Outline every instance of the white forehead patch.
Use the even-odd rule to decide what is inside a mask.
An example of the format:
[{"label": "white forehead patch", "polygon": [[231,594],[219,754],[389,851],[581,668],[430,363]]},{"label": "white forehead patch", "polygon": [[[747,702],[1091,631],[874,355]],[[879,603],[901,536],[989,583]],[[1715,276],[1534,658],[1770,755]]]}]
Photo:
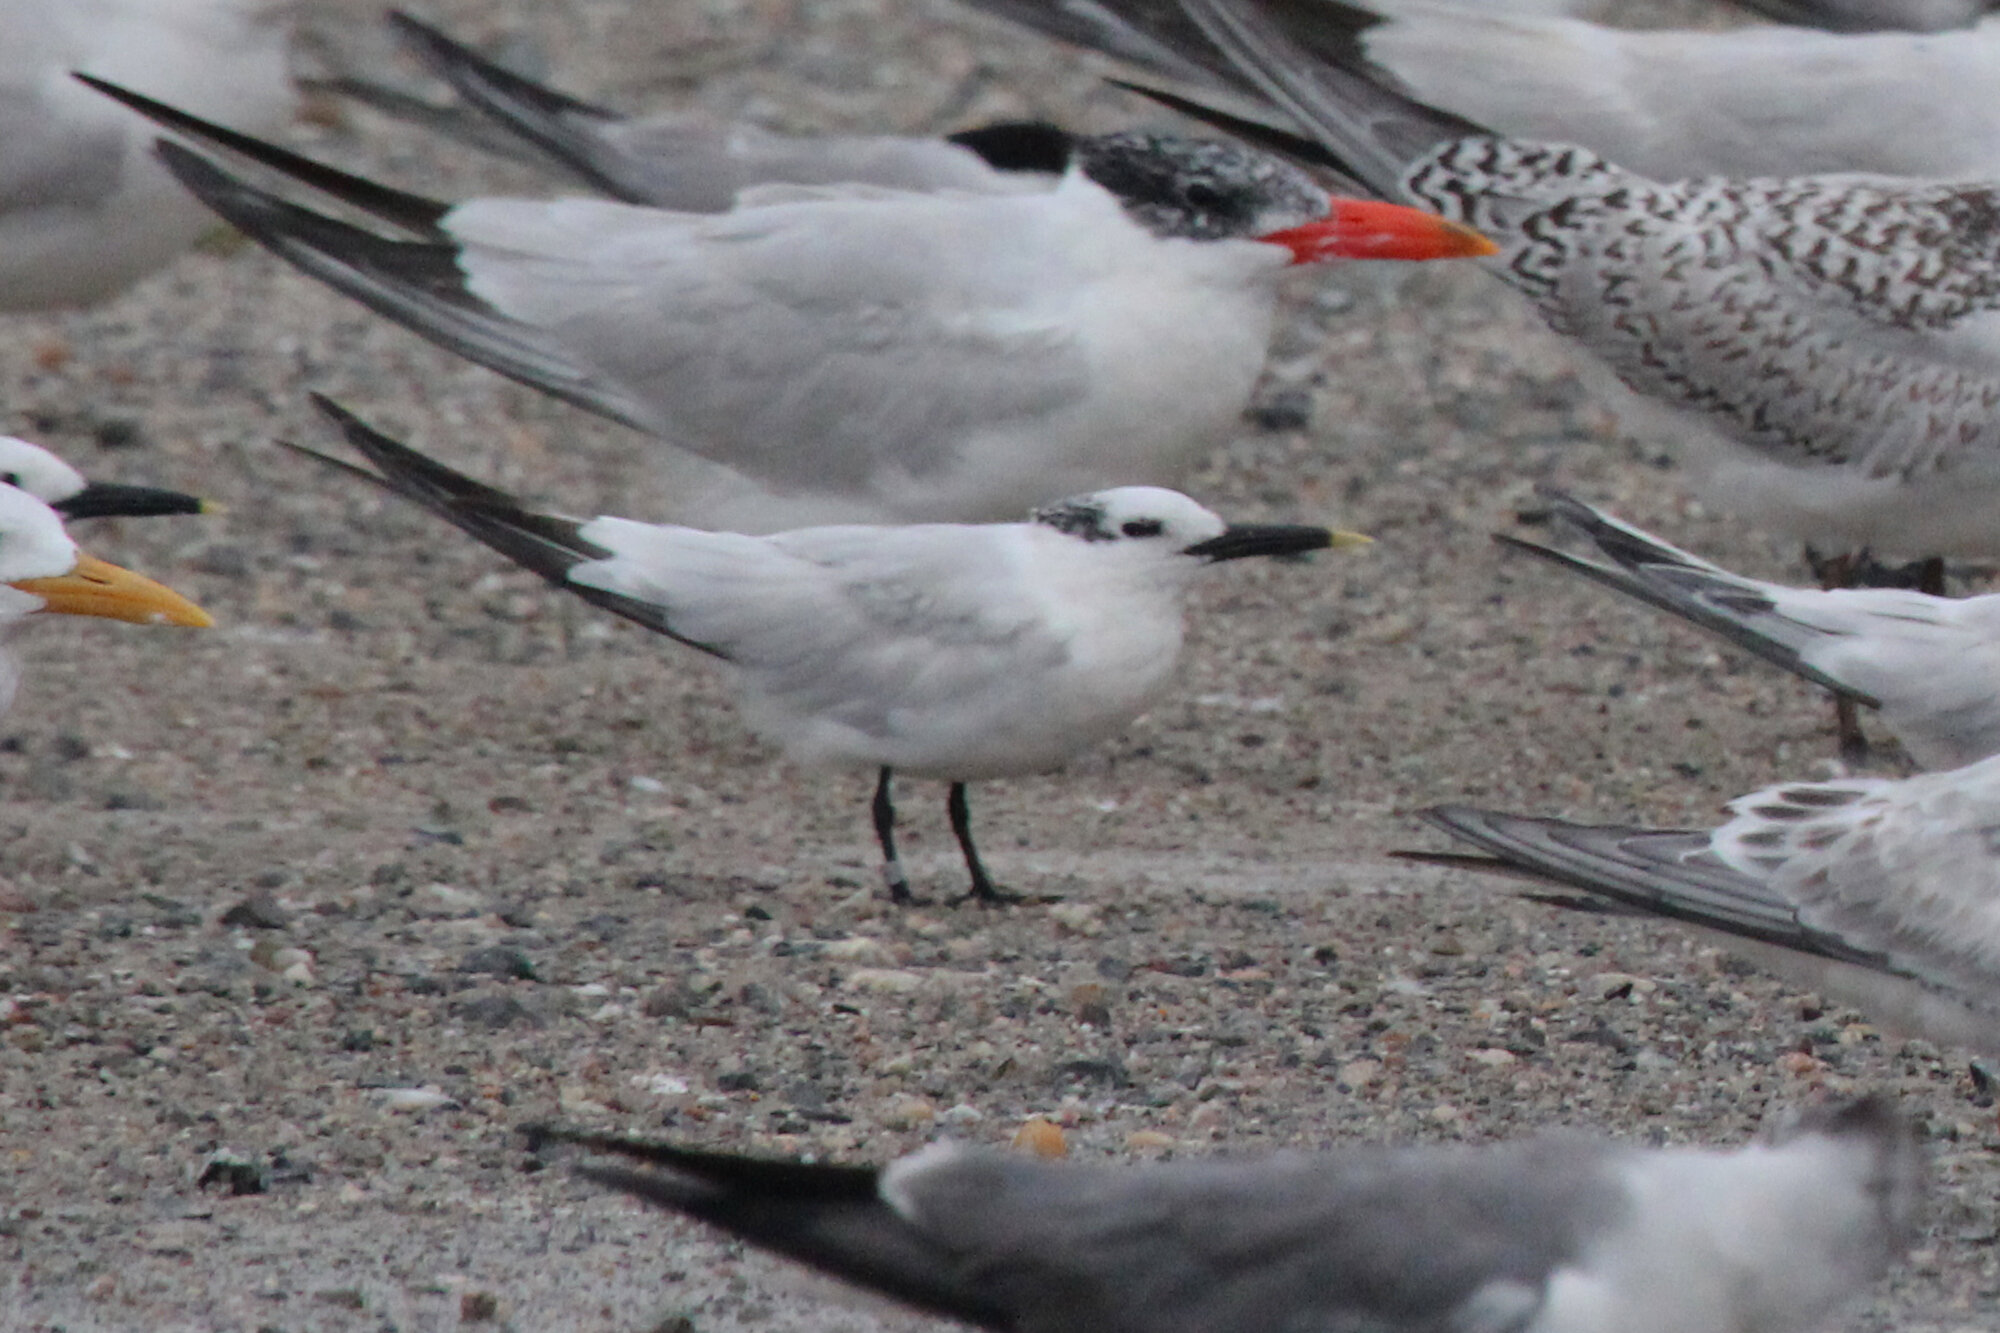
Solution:
[{"label": "white forehead patch", "polygon": [[43,447],[15,437],[0,436],[0,483],[16,487],[49,504],[59,503],[83,491],[87,484],[85,478],[71,466]]}]

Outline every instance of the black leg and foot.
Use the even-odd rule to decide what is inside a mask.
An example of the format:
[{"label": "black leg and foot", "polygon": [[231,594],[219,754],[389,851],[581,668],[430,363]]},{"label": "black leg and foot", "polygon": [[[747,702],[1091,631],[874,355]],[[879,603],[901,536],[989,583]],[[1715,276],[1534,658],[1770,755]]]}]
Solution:
[{"label": "black leg and foot", "polygon": [[1026,903],[1043,903],[1059,901],[1059,896],[1026,896],[999,889],[987,873],[972,841],[966,783],[956,781],[949,786],[948,813],[950,824],[962,850],[972,885],[971,891],[956,902],[975,900],[984,906],[1005,906]]},{"label": "black leg and foot", "polygon": [[875,828],[884,859],[883,873],[892,901],[900,905],[916,905],[919,901],[912,895],[906,873],[896,851],[894,836],[895,813],[891,794],[893,770],[885,765],[881,770],[871,808]]}]

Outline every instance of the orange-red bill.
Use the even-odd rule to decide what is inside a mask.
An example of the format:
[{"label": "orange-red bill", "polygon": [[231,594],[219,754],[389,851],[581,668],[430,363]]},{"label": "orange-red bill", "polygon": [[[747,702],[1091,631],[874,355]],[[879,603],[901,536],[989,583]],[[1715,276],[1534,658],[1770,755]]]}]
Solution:
[{"label": "orange-red bill", "polygon": [[9,585],[43,600],[42,612],[101,617],[142,624],[164,624],[203,628],[214,625],[210,616],[192,602],[158,582],[79,551],[75,567],[66,575],[14,581]]},{"label": "orange-red bill", "polygon": [[1257,239],[1291,249],[1295,265],[1338,258],[1416,261],[1487,256],[1497,253],[1499,247],[1474,228],[1421,210],[1380,201],[1335,199],[1332,211],[1323,219],[1265,235]]}]

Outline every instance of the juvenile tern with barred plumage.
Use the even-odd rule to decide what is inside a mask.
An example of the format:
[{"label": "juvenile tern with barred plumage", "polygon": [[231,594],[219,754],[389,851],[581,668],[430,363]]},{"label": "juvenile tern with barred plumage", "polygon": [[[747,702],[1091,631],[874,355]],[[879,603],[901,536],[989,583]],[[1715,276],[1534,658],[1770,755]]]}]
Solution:
[{"label": "juvenile tern with barred plumage", "polygon": [[[36,614],[70,614],[148,624],[207,627],[214,623],[201,609],[163,585],[80,551],[64,530],[61,518],[48,504],[16,486],[0,484],[0,638]],[[0,648],[0,712],[5,712],[19,685],[20,671],[13,657]]]},{"label": "juvenile tern with barred plumage", "polygon": [[1294,167],[1233,145],[1134,133],[1068,139],[1070,167],[1050,189],[1020,194],[893,191],[871,186],[771,187],[749,193],[727,214],[687,214],[598,200],[483,199],[453,206],[382,188],[122,93],[180,133],[242,155],[368,214],[393,236],[339,222],[257,189],[172,143],[160,148],[170,168],[224,218],[295,265],[443,346],[542,390],[709,458],[765,489],[732,508],[705,504],[704,522],[765,529],[809,521],[990,519],[1106,484],[1171,482],[1237,423],[1266,358],[1280,278],[1291,266],[1339,257],[1422,259],[1491,253],[1472,230],[1405,207],[1337,200]]},{"label": "juvenile tern with barred plumage", "polygon": [[73,81],[72,69],[123,82],[233,127],[261,134],[277,130],[291,117],[295,98],[286,62],[295,0],[10,0],[0,7],[0,270],[0,312],[80,305],[105,298],[163,265],[214,224],[210,216],[184,193],[151,154],[156,129]]},{"label": "juvenile tern with barred plumage", "polygon": [[1546,323],[1596,356],[1623,384],[1628,409],[1666,410],[1698,486],[1737,516],[1827,549],[1933,555],[2000,555],[2000,211],[2000,188],[1991,185],[1914,183],[1841,177],[1653,182],[1575,146],[1505,139],[1380,86],[1308,49],[1318,0],[1181,0],[1184,9],[1274,105],[1304,126],[1330,159],[1375,191],[1427,205],[1491,234],[1502,251],[1488,267],[1531,301]]},{"label": "juvenile tern with barred plumage", "polygon": [[1428,821],[1487,852],[1494,860],[1423,853],[1403,854],[1417,860],[1516,873],[1575,889],[1623,908],[1692,925],[1788,981],[1862,1010],[1885,1029],[1990,1055],[2000,1054],[2000,866],[2000,757],[1961,768],[1900,779],[1864,778],[1778,784],[1730,802],[1731,821],[1708,831],[1586,824],[1445,804],[1424,813]]},{"label": "juvenile tern with barred plumage", "polygon": [[1854,704],[1875,708],[1908,754],[1926,769],[1951,769],[2000,753],[2000,594],[1953,599],[1906,589],[1803,589],[1739,576],[1669,544],[1556,490],[1541,491],[1556,516],[1585,534],[1611,563],[1596,562],[1505,534],[1497,539],[1686,619]]},{"label": "juvenile tern with barred plumage", "polygon": [[1121,730],[1168,688],[1182,646],[1183,592],[1203,570],[1217,562],[1255,556],[1287,556],[1366,540],[1312,525],[1230,525],[1183,494],[1152,487],[1121,487],[1044,507],[1022,524],[811,527],[762,537],[600,517],[582,522],[535,511],[374,431],[339,406],[315,399],[376,470],[371,479],[452,523],[555,585],[735,667],[745,724],[803,764],[879,769],[873,812],[891,896],[910,902],[909,882],[895,848],[891,782],[895,770],[949,782],[948,813],[979,901],[1002,902],[970,839],[967,782],[1048,771]]},{"label": "juvenile tern with barred plumage", "polygon": [[1055,1162],[943,1141],[881,1168],[776,1161],[567,1130],[531,1129],[531,1140],[570,1142],[638,1164],[582,1166],[585,1177],[923,1311],[1001,1333],[1250,1333],[1254,1330],[1460,1333],[1807,1333],[1882,1274],[1911,1241],[1928,1176],[1911,1128],[1886,1098],[1868,1098],[1809,1109],[1774,1125],[1767,1140],[1733,1150],[1683,1146],[1651,1149],[1569,1133],[1474,1147],[1353,1147],[1327,1152],[1137,1164]]}]

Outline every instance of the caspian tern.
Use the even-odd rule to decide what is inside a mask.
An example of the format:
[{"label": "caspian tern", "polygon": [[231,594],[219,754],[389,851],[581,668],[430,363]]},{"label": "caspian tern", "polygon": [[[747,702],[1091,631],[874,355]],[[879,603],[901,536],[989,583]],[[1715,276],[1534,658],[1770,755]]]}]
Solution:
[{"label": "caspian tern", "polygon": [[1795,984],[1861,1010],[1885,1029],[1991,1055],[2000,1053],[2000,926],[1992,907],[2000,897],[2000,852],[1992,833],[2000,821],[2000,757],[1961,768],[1900,779],[1862,778],[1780,784],[1736,799],[1730,822],[1708,831],[1581,824],[1446,804],[1424,813],[1431,823],[1474,844],[1495,860],[1410,853],[1412,859],[1517,873],[1579,890],[1631,910],[1700,927],[1731,949]]},{"label": "caspian tern", "polygon": [[105,298],[168,262],[214,222],[152,157],[156,128],[75,83],[70,71],[81,70],[131,85],[232,127],[265,134],[283,126],[293,113],[294,93],[286,65],[294,0],[8,0],[0,6],[0,288],[0,311],[22,311],[85,304]]},{"label": "caspian tern", "polygon": [[1291,266],[1336,258],[1434,259],[1490,253],[1490,243],[1467,228],[1409,208],[1334,199],[1296,168],[1231,145],[1145,134],[1068,138],[1070,166],[1051,190],[1009,195],[778,186],[754,192],[727,214],[685,214],[596,200],[485,199],[449,206],[371,184],[122,93],[176,130],[242,154],[369,214],[395,237],[338,222],[255,188],[172,143],[160,148],[170,168],[224,218],[301,268],[438,343],[524,382],[724,464],[767,490],[739,511],[707,508],[703,521],[766,529],[784,521],[986,519],[1108,484],[1173,481],[1237,421],[1265,360],[1280,278]]},{"label": "caspian tern", "polygon": [[199,497],[155,487],[88,481],[82,474],[45,448],[16,437],[0,436],[0,485],[17,488],[49,505],[64,520],[104,517],[203,513],[207,505]]},{"label": "caspian tern", "polygon": [[[36,614],[64,614],[105,618],[135,623],[206,627],[214,623],[202,610],[165,586],[80,551],[64,530],[60,516],[44,502],[16,486],[0,485],[0,639],[24,620]],[[0,714],[10,705],[19,683],[19,667],[12,657],[0,649]]]},{"label": "caspian tern", "polygon": [[1648,1148],[1569,1133],[1478,1146],[1376,1147],[1159,1163],[1067,1163],[942,1141],[882,1168],[777,1161],[569,1130],[531,1128],[531,1142],[569,1141],[641,1166],[584,1165],[585,1177],[923,1311],[1001,1333],[1247,1333],[1256,1330],[1452,1333],[1805,1333],[1881,1275],[1912,1240],[1927,1175],[1912,1129],[1886,1097],[1813,1107],[1774,1127],[1768,1141],[1730,1150],[1686,1146]]},{"label": "caspian tern", "polygon": [[745,723],[799,763],[880,770],[872,811],[892,898],[911,902],[908,878],[894,849],[893,771],[948,781],[948,813],[979,901],[1002,902],[971,840],[965,784],[973,780],[1048,771],[1121,730],[1168,688],[1181,650],[1184,589],[1211,564],[1245,557],[1293,555],[1367,540],[1312,525],[1229,525],[1181,493],[1129,486],[1074,498],[1038,510],[1030,521],[1005,524],[819,527],[761,537],[600,517],[582,522],[535,511],[370,429],[340,407],[315,400],[377,471],[362,474],[445,519],[559,587],[735,667]]}]

